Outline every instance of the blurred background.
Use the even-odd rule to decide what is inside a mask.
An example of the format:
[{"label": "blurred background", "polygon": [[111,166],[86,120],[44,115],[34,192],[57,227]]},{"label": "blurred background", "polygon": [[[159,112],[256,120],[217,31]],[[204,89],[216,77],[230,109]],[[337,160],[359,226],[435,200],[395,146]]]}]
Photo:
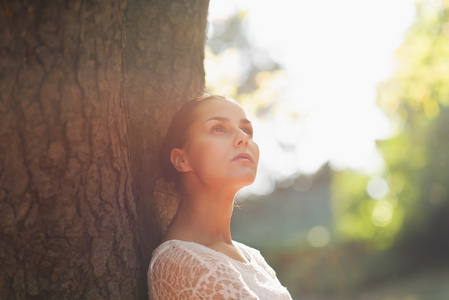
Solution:
[{"label": "blurred background", "polygon": [[255,138],[261,150],[258,178],[254,184],[239,193],[232,223],[233,238],[259,249],[295,299],[354,299],[449,300],[449,0],[343,0],[339,1],[327,0],[312,1],[211,0],[205,66],[208,91],[229,96],[240,102],[254,124]]}]

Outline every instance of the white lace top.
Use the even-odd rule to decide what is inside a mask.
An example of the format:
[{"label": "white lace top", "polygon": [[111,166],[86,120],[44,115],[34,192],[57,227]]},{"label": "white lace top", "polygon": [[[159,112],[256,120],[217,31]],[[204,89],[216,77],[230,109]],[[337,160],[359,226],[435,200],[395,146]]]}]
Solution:
[{"label": "white lace top", "polygon": [[148,272],[149,295],[151,300],[168,299],[256,299],[263,300],[292,299],[286,288],[281,285],[274,271],[266,262],[259,251],[237,242],[232,242],[247,262],[241,262],[233,259],[224,254],[197,243],[177,240],[169,240],[158,247],[153,253]]}]

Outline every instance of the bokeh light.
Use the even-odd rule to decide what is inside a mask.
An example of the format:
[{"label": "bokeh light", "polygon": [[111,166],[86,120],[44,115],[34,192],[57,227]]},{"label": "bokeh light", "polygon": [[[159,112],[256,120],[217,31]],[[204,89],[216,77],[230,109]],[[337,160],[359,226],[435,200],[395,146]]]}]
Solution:
[{"label": "bokeh light", "polygon": [[328,230],[323,226],[316,226],[312,228],[311,228],[309,232],[308,233],[308,240],[311,245],[315,247],[321,247],[325,246],[329,243],[330,239],[330,234]]}]

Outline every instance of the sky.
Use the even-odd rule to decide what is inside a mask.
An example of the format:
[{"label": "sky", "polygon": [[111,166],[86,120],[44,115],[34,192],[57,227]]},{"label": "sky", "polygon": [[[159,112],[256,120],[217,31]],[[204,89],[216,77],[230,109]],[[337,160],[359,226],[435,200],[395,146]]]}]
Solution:
[{"label": "sky", "polygon": [[282,65],[287,75],[280,89],[283,100],[284,109],[305,117],[299,122],[278,115],[266,121],[254,120],[256,138],[261,150],[259,173],[255,183],[248,191],[258,194],[268,194],[274,186],[273,179],[282,180],[301,173],[311,174],[327,162],[335,169],[353,168],[374,172],[382,167],[382,160],[376,150],[375,141],[387,138],[391,133],[389,121],[376,105],[376,86],[382,79],[387,79],[394,69],[393,51],[402,43],[407,29],[413,21],[415,10],[414,0],[279,0],[275,1],[259,0],[210,0],[209,19],[225,18],[238,9],[248,11],[245,19],[250,38],[254,45],[268,52],[273,59]]}]

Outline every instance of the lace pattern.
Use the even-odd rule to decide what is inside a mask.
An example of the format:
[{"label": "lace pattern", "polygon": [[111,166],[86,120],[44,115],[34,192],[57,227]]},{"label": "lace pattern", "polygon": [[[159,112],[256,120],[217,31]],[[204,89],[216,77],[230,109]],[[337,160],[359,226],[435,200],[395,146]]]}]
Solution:
[{"label": "lace pattern", "polygon": [[196,243],[176,240],[171,240],[164,243],[154,251],[148,272],[148,282],[150,299],[154,300],[163,299],[256,299],[274,299],[292,299],[287,289],[280,284],[273,269],[266,263],[259,251],[239,243],[233,242],[237,249],[249,261],[246,263],[240,262],[228,257],[224,254]]}]

